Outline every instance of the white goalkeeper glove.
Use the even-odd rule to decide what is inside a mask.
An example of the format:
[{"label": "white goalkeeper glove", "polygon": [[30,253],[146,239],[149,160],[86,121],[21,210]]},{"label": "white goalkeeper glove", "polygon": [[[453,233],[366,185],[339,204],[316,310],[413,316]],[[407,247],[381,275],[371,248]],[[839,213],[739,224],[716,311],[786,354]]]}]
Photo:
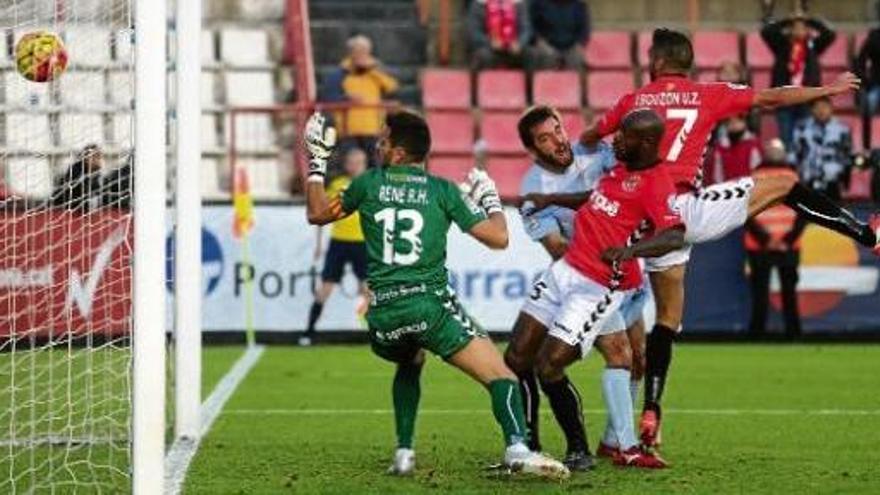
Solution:
[{"label": "white goalkeeper glove", "polygon": [[324,115],[319,112],[314,112],[306,123],[304,135],[305,142],[309,155],[309,162],[308,181],[323,182],[327,172],[328,161],[332,154],[336,143],[336,131],[334,127],[327,125]]},{"label": "white goalkeeper glove", "polygon": [[474,168],[468,175],[466,182],[462,185],[462,189],[466,194],[470,201],[477,205],[488,215],[494,213],[503,211],[501,200],[494,182],[485,171]]}]

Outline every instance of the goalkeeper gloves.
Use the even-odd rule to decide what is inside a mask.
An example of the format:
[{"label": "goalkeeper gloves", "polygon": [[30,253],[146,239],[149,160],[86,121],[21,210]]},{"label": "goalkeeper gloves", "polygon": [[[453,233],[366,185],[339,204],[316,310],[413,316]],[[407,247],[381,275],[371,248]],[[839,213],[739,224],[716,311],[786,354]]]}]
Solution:
[{"label": "goalkeeper gloves", "polygon": [[494,182],[485,171],[475,168],[469,173],[466,181],[462,188],[471,202],[477,205],[488,215],[494,213],[503,211],[501,200]]},{"label": "goalkeeper gloves", "polygon": [[309,155],[309,161],[308,182],[323,182],[327,172],[327,167],[328,161],[333,152],[336,142],[336,130],[331,126],[326,125],[325,116],[319,112],[314,112],[306,123],[304,135],[305,142]]}]

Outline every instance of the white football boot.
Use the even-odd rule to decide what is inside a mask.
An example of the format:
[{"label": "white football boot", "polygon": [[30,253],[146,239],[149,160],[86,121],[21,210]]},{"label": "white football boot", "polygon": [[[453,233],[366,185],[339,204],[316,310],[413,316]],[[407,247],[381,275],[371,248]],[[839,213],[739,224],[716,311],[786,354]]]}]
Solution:
[{"label": "white football boot", "polygon": [[399,448],[395,451],[393,463],[388,470],[388,474],[399,476],[404,476],[411,475],[415,468],[415,453],[413,449]]},{"label": "white football boot", "polygon": [[514,473],[524,473],[552,479],[565,479],[570,476],[570,472],[566,466],[560,462],[542,453],[530,451],[525,445],[520,443],[508,447],[505,453],[505,465]]}]

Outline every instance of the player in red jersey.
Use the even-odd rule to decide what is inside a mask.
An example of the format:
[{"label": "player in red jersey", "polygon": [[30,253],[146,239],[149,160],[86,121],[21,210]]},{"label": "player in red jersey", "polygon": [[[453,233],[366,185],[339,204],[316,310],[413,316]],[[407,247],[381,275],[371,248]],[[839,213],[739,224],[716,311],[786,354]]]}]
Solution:
[{"label": "player in red jersey", "polygon": [[[619,163],[601,179],[575,215],[573,237],[563,258],[553,263],[543,277],[545,282],[534,296],[543,300],[542,306],[550,313],[549,331],[536,357],[536,372],[544,390],[564,384],[566,367],[588,353],[599,334],[630,293],[641,286],[642,280],[637,258],[663,255],[684,246],[684,226],[679,215],[671,208],[675,193],[674,185],[666,170],[670,167],[659,158],[658,151],[664,129],[663,120],[651,109],[637,109],[625,116],[614,140],[614,151]],[[631,426],[624,437],[619,438],[619,449],[615,454],[615,464],[651,468],[664,468],[666,463],[652,453],[641,452]],[[631,418],[633,405],[629,394],[622,393],[618,406]]]},{"label": "player in red jersey", "polygon": [[799,104],[856,90],[861,81],[847,72],[830,85],[822,87],[787,87],[756,90],[749,87],[724,83],[700,83],[688,79],[693,66],[693,48],[685,34],[659,28],[654,33],[650,56],[651,84],[624,96],[594,125],[584,132],[582,139],[588,146],[618,129],[622,119],[632,108],[647,107],[656,111],[666,123],[666,133],[660,145],[661,157],[673,164],[666,166],[679,192],[674,204],[687,226],[686,245],[683,249],[646,261],[657,305],[657,322],[647,341],[647,371],[645,379],[645,400],[641,428],[642,439],[646,446],[653,447],[657,442],[660,419],[660,402],[670,361],[673,341],[680,330],[683,311],[685,265],[689,258],[690,244],[716,239],[743,225],[746,219],[782,201],[814,223],[839,232],[880,253],[880,217],[873,215],[868,224],[856,220],[854,216],[825,197],[802,186],[793,178],[752,177],[702,188],[700,171],[703,155],[713,127],[720,121],[755,106],[769,108]]}]

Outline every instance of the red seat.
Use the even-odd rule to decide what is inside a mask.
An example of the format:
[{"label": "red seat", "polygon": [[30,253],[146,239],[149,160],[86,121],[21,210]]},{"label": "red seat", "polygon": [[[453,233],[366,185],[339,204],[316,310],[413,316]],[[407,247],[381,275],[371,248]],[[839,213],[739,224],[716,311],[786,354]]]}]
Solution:
[{"label": "red seat", "polygon": [[530,158],[526,155],[511,157],[506,157],[490,156],[487,165],[487,172],[497,185],[499,193],[502,198],[511,198],[519,196],[522,179],[532,164]]},{"label": "red seat", "polygon": [[739,62],[740,58],[739,49],[739,33],[727,31],[698,31],[693,35],[693,39],[695,62],[697,68],[718,68],[724,62],[730,61]]},{"label": "red seat", "polygon": [[612,69],[622,69],[631,67],[632,63],[631,58],[631,50],[632,40],[629,32],[623,31],[600,31],[591,33],[589,42],[586,47],[584,54],[586,63],[589,68]]},{"label": "red seat", "polygon": [[862,134],[863,124],[861,116],[853,114],[846,114],[844,115],[837,115],[837,118],[850,129],[853,148],[852,149],[857,152],[863,150],[863,143]]},{"label": "red seat", "polygon": [[880,148],[880,116],[872,117],[871,128],[871,148]]},{"label": "red seat", "polygon": [[579,74],[574,71],[541,71],[535,73],[533,79],[533,100],[535,104],[546,104],[561,109],[572,109],[581,107],[581,92]]},{"label": "red seat", "polygon": [[871,169],[863,169],[855,168],[851,171],[849,188],[843,194],[843,198],[850,200],[864,200],[871,199],[871,183],[874,171]]},{"label": "red seat", "polygon": [[585,128],[585,123],[583,114],[579,111],[569,111],[561,113],[563,127],[565,130],[570,140],[577,140]]},{"label": "red seat", "polygon": [[649,62],[649,50],[652,43],[653,31],[644,31],[637,34],[637,50],[636,54],[637,62],[640,66],[646,67]]},{"label": "red seat", "polygon": [[864,31],[855,34],[854,39],[853,50],[854,56],[858,57],[858,54],[865,42],[868,36],[868,33]]},{"label": "red seat", "polygon": [[487,150],[490,154],[502,154],[523,153],[523,148],[518,136],[517,125],[519,117],[518,113],[506,112],[485,112],[482,116],[480,124],[480,136],[486,142]]},{"label": "red seat", "polygon": [[633,74],[629,71],[612,71],[598,72],[592,71],[587,76],[587,102],[591,108],[605,109],[613,106],[620,97],[634,90]]},{"label": "red seat", "polygon": [[423,95],[422,100],[424,108],[429,109],[469,109],[471,105],[471,85],[470,74],[466,71],[443,69],[427,69],[422,72],[421,82]]},{"label": "red seat", "polygon": [[821,66],[825,69],[845,69],[849,68],[850,64],[848,48],[848,36],[844,33],[839,33],[834,41],[823,53],[820,58]]},{"label": "red seat", "polygon": [[474,165],[472,156],[438,155],[436,156],[432,154],[428,161],[428,170],[431,174],[445,178],[453,182],[458,183],[463,182]]},{"label": "red seat", "polygon": [[772,68],[774,60],[774,56],[758,32],[751,32],[746,34],[745,40],[746,58],[747,66],[753,69],[768,69]]},{"label": "red seat", "polygon": [[718,70],[703,70],[698,72],[697,80],[701,82],[718,82]]},{"label": "red seat", "polygon": [[432,150],[438,153],[471,153],[475,139],[473,117],[469,111],[451,111],[445,112],[435,111],[429,112],[426,116],[432,139]]},{"label": "red seat", "polygon": [[751,75],[752,81],[752,87],[758,90],[766,89],[771,87],[772,81],[772,75],[770,70],[766,69],[752,71]]},{"label": "red seat", "polygon": [[522,110],[526,105],[525,77],[523,71],[501,70],[488,70],[478,73],[478,106],[483,109],[504,110]]}]

